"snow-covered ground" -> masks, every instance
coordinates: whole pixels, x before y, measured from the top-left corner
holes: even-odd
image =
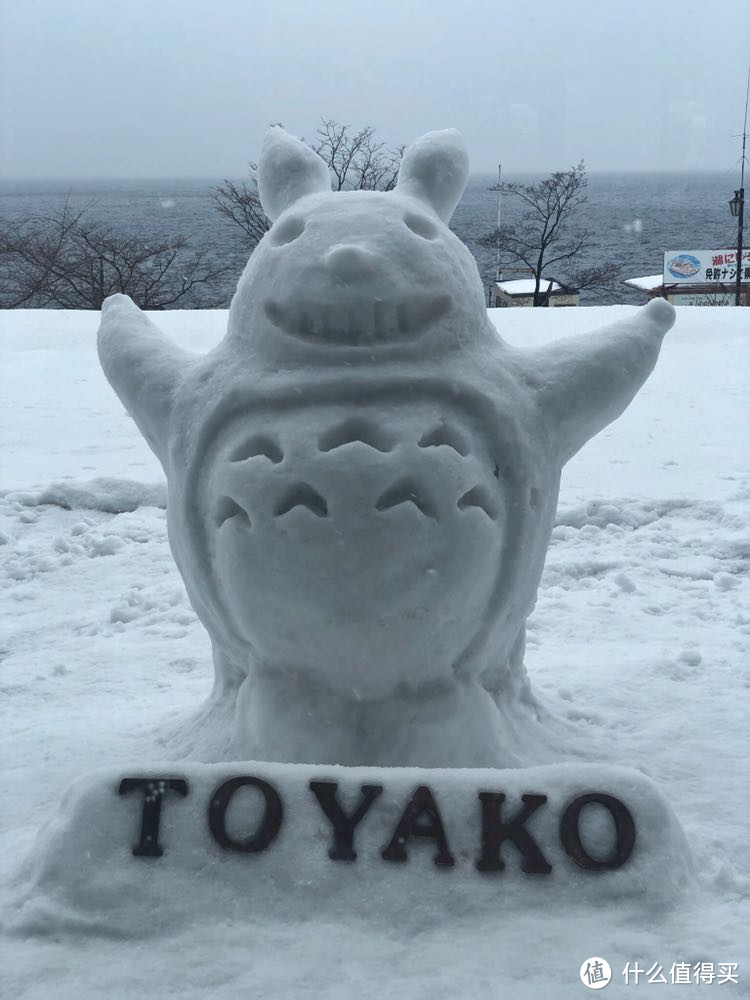
[[[3,965],[7,996],[37,998],[347,998],[570,997],[586,995],[577,972],[586,957],[603,956],[615,971],[607,997],[671,990],[668,971],[674,962],[739,963],[740,983],[679,985],[677,995],[749,994],[750,856],[748,849],[748,665],[750,661],[750,529],[750,310],[682,308],[655,371],[624,416],[585,447],[564,472],[557,522],[536,610],[529,623],[527,664],[532,683],[552,711],[576,727],[591,759],[640,768],[660,786],[681,821],[695,857],[697,886],[672,908],[658,912],[631,904],[589,910],[577,905],[514,914],[499,896],[496,919],[441,916],[419,927],[391,925],[386,914],[355,915],[344,925],[310,911],[293,923],[257,919],[250,925],[229,922],[154,940],[113,940],[107,936],[7,938]],[[4,880],[19,870],[37,832],[71,781],[95,768],[163,758],[164,725],[205,698],[212,679],[209,642],[191,609],[167,546],[162,472],[99,370],[94,343],[98,316],[92,312],[0,312],[0,571],[2,575],[2,782],[0,871]],[[596,328],[626,313],[631,306],[561,310],[495,310],[490,315],[508,341],[532,345]],[[224,334],[225,312],[169,312],[154,317],[167,333],[189,349],[206,350]],[[663,966],[668,984],[623,984],[624,962]]]

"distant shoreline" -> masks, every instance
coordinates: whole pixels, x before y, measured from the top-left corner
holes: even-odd
[[[238,175],[217,175],[212,177],[192,176],[118,176],[106,177],[92,176],[70,177],[46,177],[30,178],[16,177],[0,178],[0,195],[5,187],[12,188],[24,185],[39,187],[47,186],[64,187],[70,185],[79,186],[83,185],[132,186],[174,184],[215,186],[228,179],[236,182],[248,179],[249,173]],[[627,177],[726,177],[727,184],[731,185],[735,171],[734,166],[730,168],[693,168],[623,170],[613,169],[587,171],[589,178]],[[503,180],[530,179],[546,176],[549,171],[510,171],[503,174]],[[492,184],[496,183],[497,173],[489,170],[472,172],[470,180],[487,180]]]

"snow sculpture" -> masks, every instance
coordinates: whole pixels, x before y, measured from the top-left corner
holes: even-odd
[[[473,257],[446,225],[467,183],[468,159],[461,136],[453,130],[428,133],[407,149],[394,192],[331,192],[327,165],[304,144],[277,127],[267,134],[259,170],[260,197],[273,226],[253,253],[231,304],[227,336],[215,350],[199,358],[174,347],[127,297],[116,294],[105,303],[98,348],[105,373],[164,467],[169,483],[168,522],[171,548],[193,604],[213,640],[216,682],[196,745],[204,756],[355,765],[508,766],[531,762],[540,733],[523,663],[525,621],[533,607],[553,523],[562,466],[583,444],[624,410],[652,369],[675,312],[663,299],[597,334],[525,353],[500,340],[486,315],[483,288]]]

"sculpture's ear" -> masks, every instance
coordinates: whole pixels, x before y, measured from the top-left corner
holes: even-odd
[[[527,356],[527,373],[550,432],[557,440],[563,463],[575,454],[584,443],[623,412],[654,367],[664,336],[674,323],[676,310],[663,299],[654,299],[634,316],[616,323],[590,335],[560,341]]]
[[[428,132],[416,140],[405,151],[399,173],[397,188],[428,203],[439,217],[447,224],[464,191],[469,175],[469,162],[467,150],[462,136],[456,129]]]
[[[98,354],[106,377],[138,426],[152,450],[164,466],[166,458],[169,419],[176,390],[191,359],[190,355],[174,346],[132,301],[127,295],[117,294],[108,298],[103,304],[101,322],[98,333]]]
[[[330,191],[331,187],[329,170],[324,160],[307,145],[278,126],[274,126],[266,133],[258,167],[258,185],[260,201],[264,212],[272,222],[287,208],[301,197],[315,192]]]

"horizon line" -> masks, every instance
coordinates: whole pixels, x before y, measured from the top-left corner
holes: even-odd
[[[250,173],[240,175],[220,174],[150,174],[126,175],[108,174],[17,176],[0,176],[0,184],[41,183],[101,182],[105,181],[118,182],[138,182],[183,181],[220,183],[226,180],[236,181],[247,179]],[[614,168],[585,169],[589,177],[600,175],[685,174],[732,174],[732,168],[708,167],[664,167]],[[515,169],[506,171],[506,176],[547,176],[551,173],[558,172],[560,168],[546,169]],[[473,171],[469,177],[495,177],[497,168]]]

